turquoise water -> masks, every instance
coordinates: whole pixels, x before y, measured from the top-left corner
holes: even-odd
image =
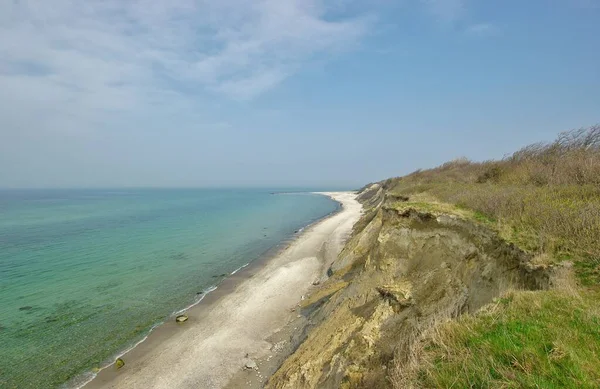
[[[139,340],[155,325],[176,311],[192,304],[226,275],[257,258],[290,236],[298,229],[334,211],[338,205],[329,198],[306,193],[292,194],[273,194],[268,190],[54,190],[0,191],[0,388],[48,388],[57,387],[83,372],[99,366]]]

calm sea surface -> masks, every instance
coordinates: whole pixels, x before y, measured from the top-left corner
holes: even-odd
[[[336,210],[338,205],[327,197],[305,193],[289,194],[271,194],[272,190],[147,190],[0,190],[0,388],[55,388],[104,363],[145,336],[152,327],[175,312],[192,304],[203,295],[196,295],[218,284],[223,276],[258,258],[267,251],[293,235],[294,231]]]

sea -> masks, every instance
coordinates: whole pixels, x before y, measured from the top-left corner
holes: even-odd
[[[218,286],[222,280],[291,239],[299,230],[337,210],[340,206],[328,197],[311,193],[307,190],[293,192],[274,189],[54,189],[50,190],[0,190],[0,388],[48,388],[77,387],[120,354],[145,338],[152,329],[178,312],[197,303]]]

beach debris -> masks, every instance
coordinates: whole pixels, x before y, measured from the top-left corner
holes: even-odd
[[[177,323],[181,323],[184,322],[188,320],[188,316],[186,315],[179,315],[177,316],[176,317],[176,321]]]
[[[291,312],[295,312],[296,310],[295,306],[294,308],[291,308]]]
[[[305,295],[302,295],[301,298],[302,301],[306,300],[305,299]]]
[[[316,279],[318,280],[313,281],[312,285],[316,286],[320,284],[320,280]]]
[[[32,309],[34,307],[30,306],[22,306],[24,307],[20,307],[19,310],[20,311],[27,311]]]
[[[119,358],[115,361],[115,365],[116,369],[120,369],[125,366],[125,363],[123,359],[122,358]]]
[[[244,368],[248,370],[253,370],[257,369],[257,365],[255,361],[251,359],[247,359],[244,365]]]

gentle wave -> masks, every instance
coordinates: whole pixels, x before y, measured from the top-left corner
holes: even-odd
[[[249,265],[251,263],[246,263],[246,264],[236,269],[232,272],[231,271],[230,275],[234,275],[235,274]]]
[[[176,315],[178,315],[182,313],[199,304],[206,296],[208,294],[217,289],[217,285],[213,285],[205,290],[199,294],[197,296],[194,302],[188,306],[184,308],[173,313],[171,316]]]
[[[153,330],[166,322],[163,321],[158,323],[157,323],[150,328],[148,332],[142,339],[118,354],[111,358],[111,362],[109,362],[94,372],[88,372],[83,374],[80,378],[85,381],[73,387],[76,389],[81,389],[95,378],[99,372],[113,365],[116,360],[122,357],[148,339]],[[217,289],[217,285],[213,285],[200,293],[192,304],[180,310],[174,312],[168,317],[172,317],[183,313],[197,305],[210,293]]]

